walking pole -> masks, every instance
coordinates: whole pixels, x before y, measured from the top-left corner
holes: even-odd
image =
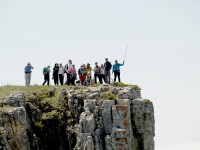
[[[124,61],[125,61],[127,53],[128,48],[128,44],[126,47],[125,57],[124,55]]]

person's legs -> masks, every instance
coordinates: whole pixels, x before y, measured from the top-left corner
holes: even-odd
[[[75,85],[75,77],[74,75],[71,79],[72,86],[73,85]]]
[[[108,71],[108,82],[110,85],[110,71]]]
[[[103,79],[105,84],[105,75],[103,73]]]
[[[31,73],[29,73],[28,76],[28,85],[30,85],[31,77]]]
[[[25,76],[25,78],[26,86],[30,85],[31,75],[30,73],[26,73]]]
[[[27,87],[28,83],[28,76],[26,72],[25,74],[25,84]]]
[[[101,85],[102,83],[103,75],[101,73],[99,76],[99,81]]]
[[[63,85],[63,75],[61,74],[59,74],[59,80],[61,85]]]
[[[46,75],[44,75],[44,81],[42,85],[44,85],[46,82]]]
[[[56,86],[56,80],[54,76],[54,83]]]
[[[58,85],[58,74],[55,74],[54,77],[54,84],[57,85]]]
[[[70,77],[71,79],[70,75],[71,76],[68,72],[67,75],[67,81],[66,82],[69,86],[71,82],[71,81]]]
[[[108,71],[105,71],[105,83],[108,83]]]
[[[97,74],[97,77],[100,83],[100,74]]]
[[[116,82],[116,79],[117,73],[118,72],[114,71],[114,82]]]
[[[118,72],[118,81],[121,82],[120,79],[120,72]]]
[[[97,84],[97,74],[94,74],[95,84]]]
[[[49,85],[49,82],[50,78],[49,74],[47,74],[47,85]]]

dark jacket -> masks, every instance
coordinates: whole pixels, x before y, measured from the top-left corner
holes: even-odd
[[[106,61],[104,64],[105,71],[109,71],[111,69],[112,65],[109,61]]]
[[[57,66],[53,68],[53,75],[58,75],[59,67],[60,66]]]

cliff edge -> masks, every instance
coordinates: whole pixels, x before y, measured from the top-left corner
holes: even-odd
[[[154,111],[152,101],[141,98],[140,87],[129,85],[114,84],[112,85],[101,85],[90,87],[83,87],[79,86],[71,87],[35,87],[33,91],[24,92],[19,90],[4,99],[0,99],[0,150],[154,150],[154,123]]]

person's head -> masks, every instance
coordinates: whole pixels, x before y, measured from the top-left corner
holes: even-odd
[[[95,62],[95,66],[98,66],[98,64],[99,63]]]
[[[55,63],[55,67],[58,67],[58,63]]]
[[[62,63],[60,63],[59,65],[61,68],[62,64]]]
[[[73,63],[72,67],[75,68],[75,65]]]
[[[72,60],[68,60],[68,63],[71,64],[72,64]]]
[[[101,68],[104,68],[104,66],[105,65],[101,64]]]
[[[90,67],[90,65],[91,64],[87,63],[87,67]]]
[[[29,61],[27,64],[29,67],[31,65]]]
[[[87,67],[84,65],[86,64],[81,65],[83,66],[83,68]]]
[[[106,63],[108,60],[108,58],[105,58]]]
[[[115,64],[119,63],[117,62],[119,61],[115,60]]]
[[[50,68],[50,65],[46,66],[49,68]]]

